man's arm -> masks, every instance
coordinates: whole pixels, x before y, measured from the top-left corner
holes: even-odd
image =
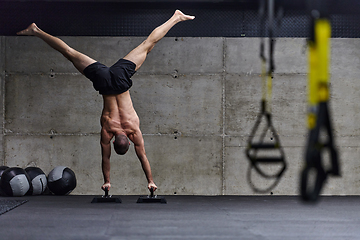
[[[148,189],[149,189],[153,188],[154,192],[157,188],[153,180],[150,164],[147,157],[145,152],[144,141],[142,135],[140,131],[137,132],[129,136],[129,138],[134,144],[135,151],[140,161],[144,172],[148,182]]]
[[[102,188],[104,191],[107,186],[108,190],[111,188],[110,179],[110,165],[111,147],[110,140],[107,133],[103,130],[101,132],[101,141],[100,141],[102,156],[102,169],[104,180],[104,185],[103,183]]]

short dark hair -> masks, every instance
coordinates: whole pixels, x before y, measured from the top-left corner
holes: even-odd
[[[129,147],[129,142],[128,138],[124,135],[123,134],[119,134],[115,136],[115,141],[113,142],[114,146],[114,149],[117,154],[122,155],[123,155],[128,151]]]

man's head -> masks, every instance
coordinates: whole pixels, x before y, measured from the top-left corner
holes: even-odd
[[[123,155],[128,151],[130,143],[127,137],[123,134],[117,134],[113,143],[114,145],[114,149],[117,154],[122,155]]]

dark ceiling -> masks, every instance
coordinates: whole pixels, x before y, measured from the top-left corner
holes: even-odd
[[[36,1],[24,0],[0,0],[0,20],[1,24],[0,35],[7,36],[12,36],[33,22],[37,23],[39,27],[54,35],[63,36],[147,36],[151,30],[165,21],[170,17],[175,9],[181,9],[183,12],[197,16],[195,20],[177,25],[169,32],[168,36],[197,37],[260,37],[259,29],[258,0],[181,0],[131,0],[51,0],[40,0]],[[275,33],[276,37],[308,37],[310,20],[309,13],[312,5],[317,2],[327,3],[327,8],[333,27],[333,37],[360,37],[360,0],[275,0],[277,7],[281,6],[285,11]]]

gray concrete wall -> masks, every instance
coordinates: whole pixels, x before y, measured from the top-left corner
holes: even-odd
[[[246,142],[259,110],[261,94],[261,68],[258,55],[259,39],[249,38],[164,38],[152,51],[142,67],[133,77],[134,85],[131,90],[134,106],[140,118],[148,157],[152,166],[154,178],[159,188],[159,194],[240,195],[254,194],[247,181],[248,162],[244,153]],[[0,138],[4,164],[11,166],[38,166],[48,173],[54,166],[65,165],[73,169],[77,176],[78,185],[73,194],[100,194],[102,181],[99,136],[100,127],[99,120],[102,108],[102,98],[93,90],[91,82],[84,77],[60,54],[35,37],[0,37],[1,103],[4,98],[0,114],[4,123]],[[307,72],[307,57],[304,39],[284,39],[277,39],[275,56],[276,68],[273,86],[273,121],[286,152],[288,169],[276,188],[272,192],[276,195],[298,195],[299,174],[304,162],[303,153],[306,140]],[[359,128],[360,106],[356,100],[359,96],[360,52],[358,39],[332,39],[332,94],[331,105],[337,145],[339,150],[343,176],[339,178],[329,178],[323,194],[349,195],[360,194]],[[145,38],[131,37],[62,37],[66,42],[74,48],[107,65],[111,65],[139,44]],[[112,154],[111,166],[112,194],[146,194],[146,180],[133,149],[123,157]],[[270,183],[254,175],[253,182],[259,186],[266,186]]]

